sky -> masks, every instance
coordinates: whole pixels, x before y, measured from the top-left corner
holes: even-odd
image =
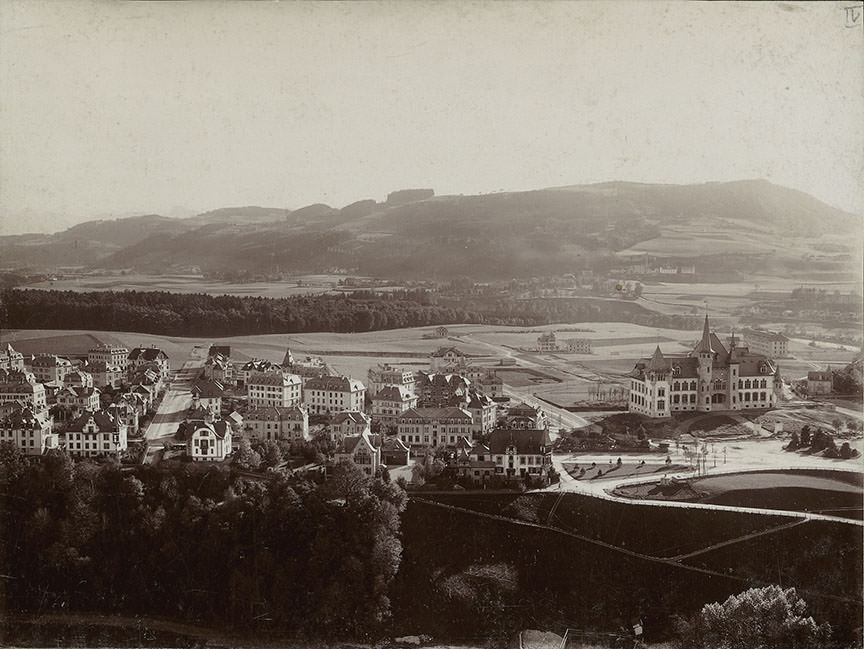
[[[179,216],[227,206],[255,205],[296,208],[318,201],[336,207],[403,188],[431,187],[439,194],[474,194],[618,180],[664,183],[691,183],[758,178],[805,191],[834,206],[864,215],[864,29],[847,26],[846,3],[516,2],[248,2],[137,3],[3,0],[0,4],[0,234],[55,231],[84,220],[147,213]]]

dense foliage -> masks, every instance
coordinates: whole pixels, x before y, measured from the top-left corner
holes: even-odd
[[[217,336],[328,331],[355,332],[456,323],[478,323],[533,326],[561,322],[598,321],[626,321],[649,326],[695,328],[699,321],[692,318],[654,313],[629,302],[588,298],[473,301],[452,299],[447,305],[434,303],[424,291],[405,291],[391,294],[362,292],[354,296],[329,295],[271,298],[128,291],[85,292],[8,289],[0,292],[0,321],[8,328],[44,329],[86,329],[160,334]]]
[[[690,620],[682,620],[679,626],[681,649],[730,649],[738,647],[749,647],[763,649],[818,649],[826,646],[830,636],[830,626],[826,624],[817,625],[813,618],[806,615],[807,603],[797,595],[794,588],[783,589],[775,585],[750,589],[739,594],[731,596],[722,603],[717,602],[705,605],[697,616]]]
[[[0,526],[5,593],[2,608],[10,612],[69,610],[158,615],[223,627],[266,629],[307,636],[364,637],[377,631],[390,614],[389,588],[401,562],[400,515],[407,499],[399,486],[368,478],[352,465],[339,465],[333,478],[321,487],[276,476],[264,482],[234,477],[226,469],[195,466],[171,474],[148,467],[125,468],[73,461],[60,452],[51,452],[40,461],[28,463],[11,445],[0,445],[0,488],[2,507]]]

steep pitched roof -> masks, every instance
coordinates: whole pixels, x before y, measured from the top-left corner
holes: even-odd
[[[466,356],[462,351],[455,347],[451,346],[444,346],[439,348],[435,351],[431,353],[431,357],[443,357],[449,353],[452,353],[458,356],[462,357]]]
[[[421,418],[430,420],[453,419],[463,419],[469,422],[474,421],[471,413],[461,408],[453,407],[445,408],[410,408],[399,416],[400,419],[414,418]]]
[[[370,419],[366,414],[358,411],[342,411],[333,416],[331,423],[339,425],[347,421],[348,421],[356,425],[364,425],[369,423]]]
[[[92,417],[98,432],[112,432],[118,430],[118,423],[109,413],[103,410],[95,411],[85,410],[82,414],[67,425],[66,432],[83,432]]]
[[[703,327],[703,331],[701,339],[692,352],[696,354],[704,352],[713,354],[714,350],[711,345],[711,337],[709,325],[708,315],[706,314]]]
[[[403,401],[410,400],[412,396],[409,390],[400,386],[389,385],[383,388],[373,397],[373,401]]]
[[[359,381],[346,376],[330,376],[310,379],[305,385],[305,389],[310,390],[334,391],[345,392],[356,392],[365,390],[365,386]]]
[[[137,347],[129,352],[128,360],[133,361],[141,360],[150,362],[160,360],[164,360],[168,358],[167,354],[159,348],[153,347]]]
[[[508,447],[515,446],[518,455],[536,455],[551,452],[551,446],[550,439],[547,430],[527,429],[523,430],[517,429],[499,429],[492,432],[489,445],[492,454],[505,454]]]
[[[197,394],[199,398],[210,399],[221,398],[224,394],[224,387],[220,382],[211,380],[204,380],[196,382],[191,391],[193,394]]]

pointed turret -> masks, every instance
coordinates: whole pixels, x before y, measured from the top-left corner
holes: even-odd
[[[647,369],[656,371],[663,370],[667,369],[667,363],[665,358],[658,344],[648,364],[648,368]]]
[[[704,322],[702,337],[694,350],[694,353],[700,354],[702,353],[713,354],[714,350],[711,344],[711,338],[708,317],[707,313]]]

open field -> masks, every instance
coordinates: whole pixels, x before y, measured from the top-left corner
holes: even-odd
[[[27,288],[66,290],[79,292],[94,291],[167,291],[177,293],[202,293],[214,295],[255,296],[276,298],[297,295],[317,294],[334,291],[338,288],[338,281],[345,277],[336,275],[311,275],[294,277],[280,281],[246,283],[212,280],[196,275],[99,274],[70,277],[28,285]]]

